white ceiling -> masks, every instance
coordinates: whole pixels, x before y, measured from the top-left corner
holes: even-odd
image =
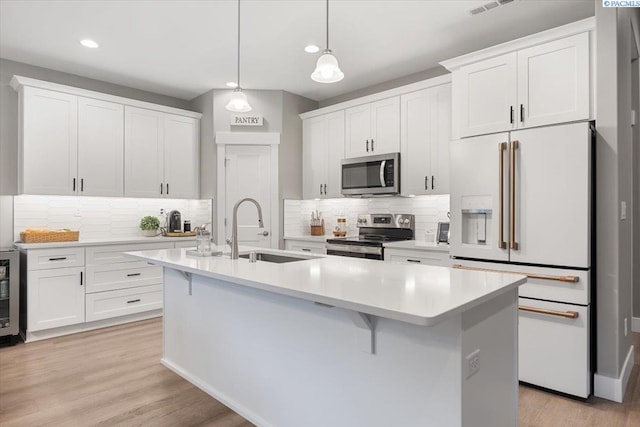
[[[330,46],[339,61],[345,77],[343,81],[328,85],[314,82],[310,79],[318,54],[306,54],[303,49],[309,42],[324,47],[325,5],[324,0],[242,0],[242,20],[241,83],[245,89],[283,89],[318,101],[434,67],[442,60],[594,15],[595,0],[519,0],[472,17],[468,11],[491,0],[462,0],[434,1],[430,0],[331,0],[330,5]],[[223,88],[225,82],[236,80],[236,0],[182,1],[34,1],[0,0],[0,57],[189,100],[213,88]],[[92,38],[101,44],[100,49],[87,49],[78,44],[82,38]]]

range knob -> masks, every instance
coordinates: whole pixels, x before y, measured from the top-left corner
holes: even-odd
[[[410,224],[410,220],[407,218],[405,218],[403,222],[404,222],[405,225],[409,225]]]

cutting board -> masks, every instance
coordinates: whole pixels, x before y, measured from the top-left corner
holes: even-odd
[[[192,231],[188,232],[166,232],[165,237],[195,237],[196,235],[195,231]]]

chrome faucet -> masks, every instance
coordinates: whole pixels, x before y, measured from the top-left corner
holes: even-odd
[[[231,239],[227,239],[227,243],[231,246],[231,259],[239,259],[238,249],[237,212],[240,205],[244,202],[252,202],[256,206],[258,213],[258,218],[259,228],[264,228],[262,212],[261,206],[259,204],[255,199],[249,198],[245,198],[238,201],[235,205],[233,209],[232,235]]]

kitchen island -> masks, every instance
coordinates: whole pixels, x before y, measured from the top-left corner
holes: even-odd
[[[187,256],[184,248],[130,253],[135,257],[164,267],[164,305],[163,364],[258,426],[516,426],[518,418],[517,341],[517,287],[527,280],[519,275],[457,270],[441,267],[399,264],[340,257],[313,257],[308,254],[269,250],[265,252],[305,259],[284,263],[261,261],[252,264],[246,259],[231,260],[229,256],[205,258]]]

